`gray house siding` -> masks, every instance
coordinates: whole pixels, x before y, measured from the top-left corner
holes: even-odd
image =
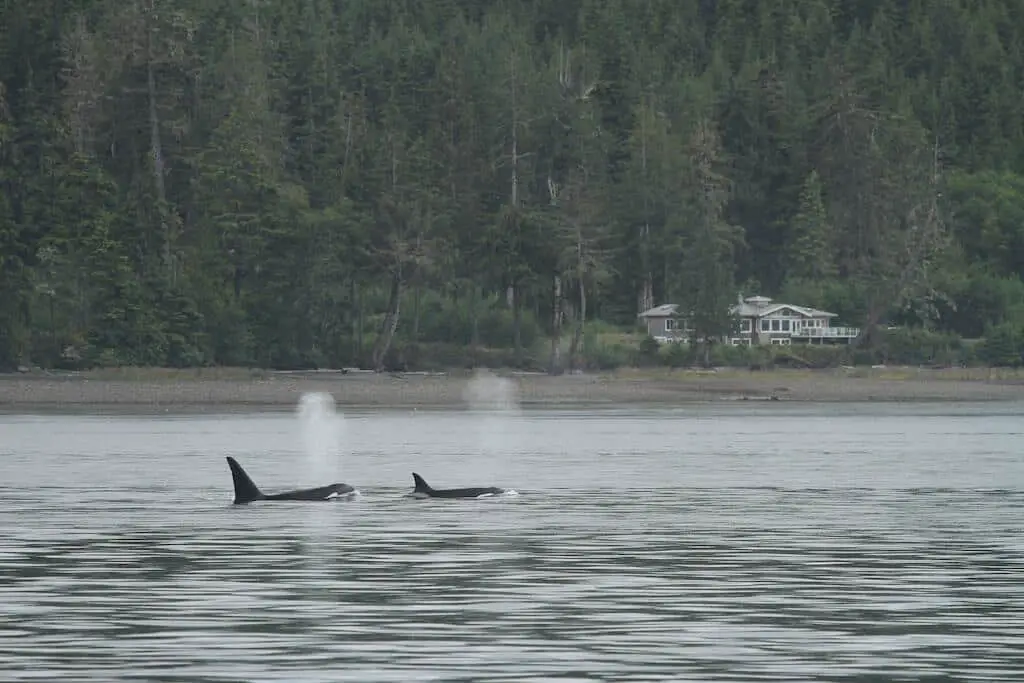
[[[815,344],[848,343],[859,334],[858,328],[834,327],[831,323],[836,314],[803,306],[773,303],[768,297],[750,297],[737,303],[732,310],[739,322],[739,330],[724,342],[736,344],[787,344],[794,343]],[[684,322],[677,317],[678,306],[672,304],[663,304],[640,314],[646,325],[649,335],[660,341],[686,341],[689,335]]]

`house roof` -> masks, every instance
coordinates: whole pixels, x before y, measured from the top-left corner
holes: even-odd
[[[749,299],[731,307],[732,312],[741,317],[764,317],[786,308],[791,309],[805,318],[836,317],[837,314],[815,308],[783,303],[761,302],[751,303]]]
[[[837,314],[810,307],[784,303],[775,303],[770,298],[761,296],[752,296],[743,300],[731,307],[731,313],[740,317],[763,317],[769,315],[785,308],[791,309],[804,317],[836,317]],[[639,314],[640,318],[648,318],[671,317],[678,314],[678,304],[661,304]]]
[[[639,314],[639,317],[643,318],[656,317],[670,317],[676,314],[678,308],[677,304],[661,304]]]

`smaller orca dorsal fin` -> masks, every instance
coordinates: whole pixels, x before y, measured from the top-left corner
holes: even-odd
[[[244,504],[262,499],[264,495],[237,461],[230,456],[226,456],[232,475],[234,490],[234,504]]]
[[[415,486],[414,491],[417,492],[429,492],[433,490],[422,477],[416,473],[412,474]]]

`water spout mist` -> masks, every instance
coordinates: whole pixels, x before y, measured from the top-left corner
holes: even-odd
[[[518,392],[513,382],[505,378],[499,377],[484,369],[477,369],[465,388],[463,394],[463,398],[469,405],[471,410],[482,412],[518,413]]]
[[[339,481],[340,450],[344,426],[343,416],[336,411],[334,400],[330,393],[322,392],[303,393],[297,407],[297,411],[304,451],[306,456],[306,474],[311,481],[320,482],[325,484]]]
[[[502,451],[512,447],[517,437],[517,425],[520,415],[519,397],[517,388],[514,382],[506,378],[499,377],[487,370],[478,369],[463,390],[463,399],[468,405],[470,411],[476,414],[473,424],[478,447],[483,450],[493,453]]]

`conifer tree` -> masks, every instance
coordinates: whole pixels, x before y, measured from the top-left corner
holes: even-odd
[[[819,281],[834,277],[837,273],[834,262],[834,236],[822,195],[823,188],[817,172],[812,170],[808,175],[801,190],[799,208],[791,223],[790,243],[788,251],[786,274],[790,278]]]

